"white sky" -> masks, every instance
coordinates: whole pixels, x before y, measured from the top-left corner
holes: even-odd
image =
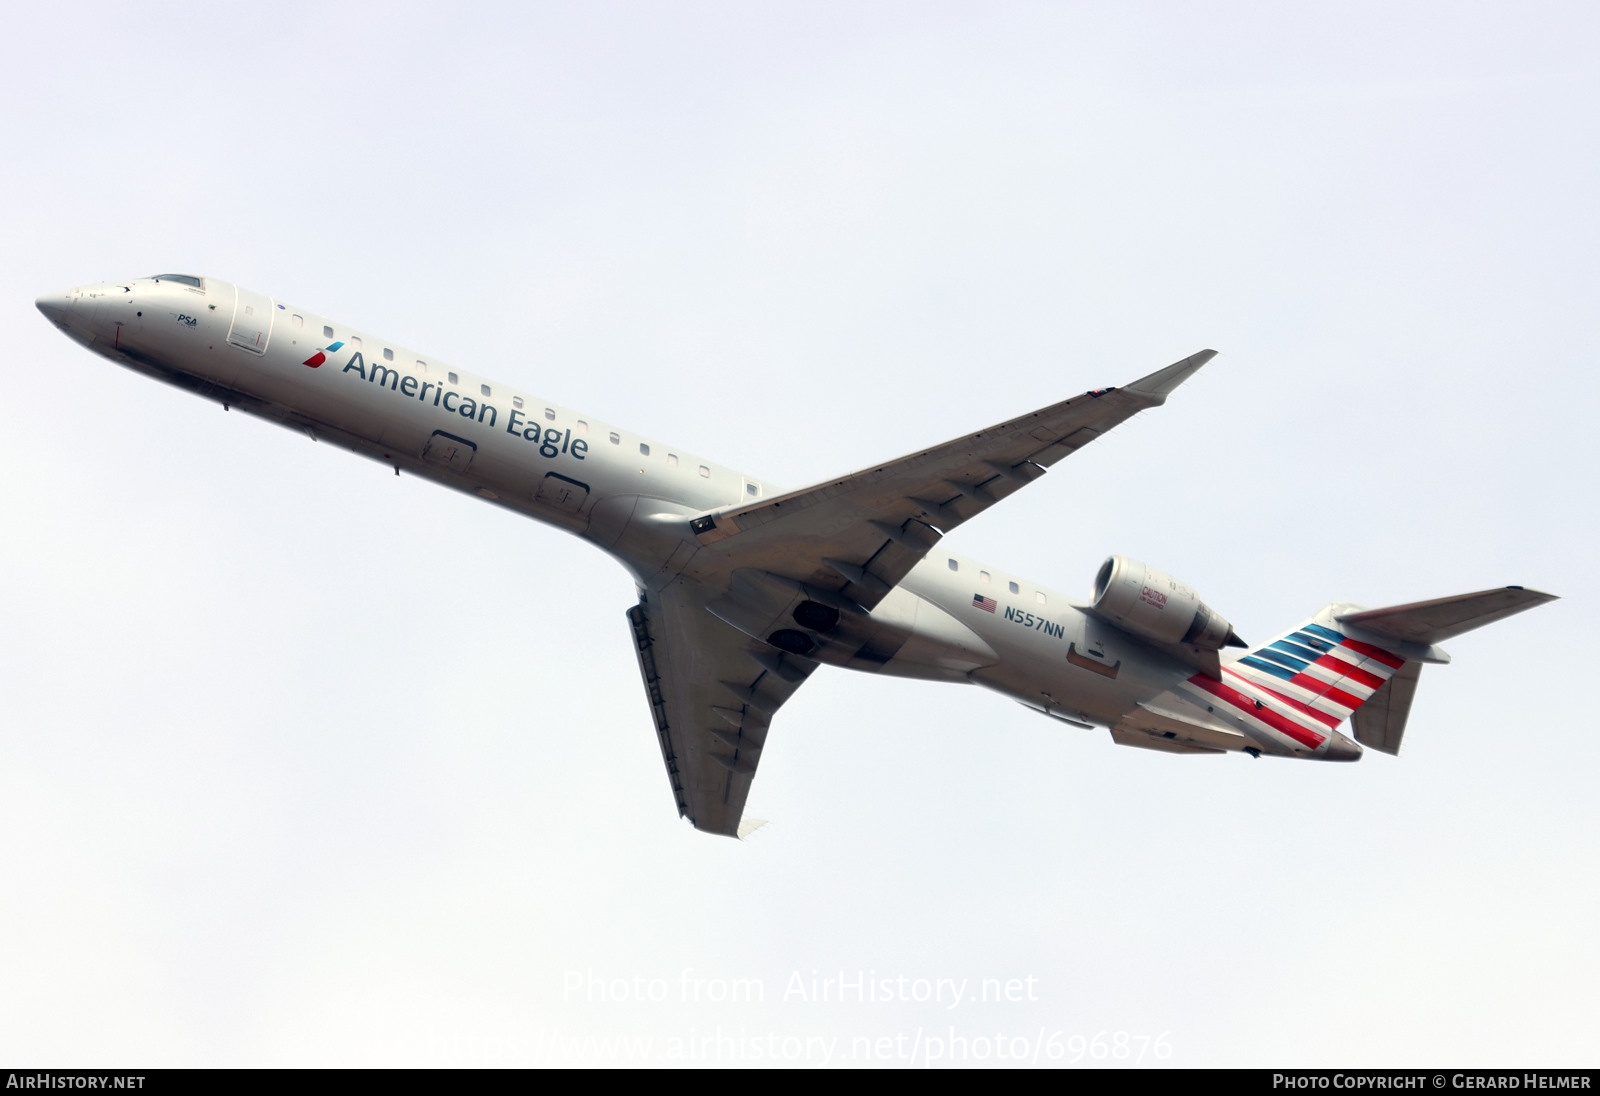
[[[1151,1037],[1180,1065],[1593,1065],[1600,1040],[1600,834],[1587,632],[1595,610],[1596,289],[1600,19],[1587,4],[1081,5],[981,4],[135,5],[19,6],[0,44],[0,317],[14,342],[0,419],[14,463],[0,489],[0,1061],[45,1065],[536,1064],[561,1060],[568,1039],[629,1037],[656,1062],[721,1029],[721,1061],[804,1046],[811,1062],[862,1061],[862,1041],[968,1039],[967,1057],[1116,1036]],[[746,844],[701,836],[676,819],[623,617],[634,591],[622,569],[580,541],[140,378],[76,347],[33,310],[40,292],[170,269],[228,278],[788,486],[893,456],[1214,346],[1223,354],[1177,396],[950,538],[949,546],[1059,588],[1086,592],[1100,559],[1119,551],[1186,578],[1248,638],[1268,634],[1339,598],[1379,605],[1520,582],[1565,600],[1450,643],[1457,664],[1425,671],[1402,756],[1343,766],[1151,755],[1046,720],[982,691],[821,670],[776,722],[748,813],[775,821]],[[968,982],[963,1003],[784,1000],[811,973]],[[659,981],[660,1002],[587,1000],[572,971]],[[693,979],[761,981],[760,1003],[683,1000]],[[1036,1001],[973,1003],[982,979],[1031,978]]]

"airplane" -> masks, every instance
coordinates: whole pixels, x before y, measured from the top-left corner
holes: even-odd
[[[166,274],[83,286],[37,298],[37,308],[71,339],[129,369],[493,503],[583,537],[620,562],[635,580],[639,601],[625,613],[677,812],[703,832],[742,838],[761,823],[743,818],[746,801],[775,714],[819,666],[983,686],[1068,725],[1107,729],[1116,744],[1178,754],[1234,753],[1327,761],[1357,761],[1364,748],[1398,754],[1422,666],[1450,662],[1440,642],[1556,598],[1517,585],[1378,609],[1335,602],[1262,644],[1249,645],[1188,584],[1152,567],[1114,554],[1101,565],[1087,603],[939,547],[944,535],[1042,477],[1052,466],[1145,409],[1157,406],[1215,355],[1207,349],[1123,386],[1099,388],[908,455],[789,491],[265,295],[208,276]]]

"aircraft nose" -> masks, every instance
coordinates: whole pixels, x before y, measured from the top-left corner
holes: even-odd
[[[58,327],[64,327],[72,305],[73,295],[68,291],[41,295],[35,300],[36,308]]]

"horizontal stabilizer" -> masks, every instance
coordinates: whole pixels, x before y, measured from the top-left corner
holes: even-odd
[[[1350,613],[1336,617],[1339,622],[1382,636],[1424,644],[1434,644],[1558,598],[1554,595],[1511,586],[1427,601]]]

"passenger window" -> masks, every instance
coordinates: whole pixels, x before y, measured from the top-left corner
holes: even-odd
[[[332,327],[324,325],[323,330],[323,336],[331,340],[334,336],[334,331]]]
[[[950,570],[954,572],[959,570],[959,565],[957,560],[951,557],[948,561],[948,566]]]
[[[646,443],[640,443],[639,448],[640,455],[648,456],[650,453],[650,446]]]
[[[515,408],[519,409],[523,408],[524,404],[523,398],[519,396],[515,396],[511,399]]]
[[[1019,593],[1019,585],[1015,582],[1009,582],[1008,586],[1010,593],[1015,594]]]
[[[554,421],[556,417],[556,412],[552,409],[547,407],[544,411],[544,417],[550,421]]]
[[[1035,597],[1036,602],[1040,604],[1046,604],[1046,596],[1044,592],[1036,590]]]
[[[609,439],[610,443],[615,445],[620,444],[620,438],[619,433],[613,432],[609,434]]]
[[[457,373],[452,371],[447,374],[447,379],[451,385],[457,385],[459,379]]]
[[[299,315],[292,315],[292,325],[296,328],[301,328],[303,325],[303,318]]]
[[[709,478],[710,472],[708,466],[701,465],[699,468],[699,475],[703,478]]]
[[[576,433],[580,436],[586,436],[588,424],[583,420],[578,420],[575,425],[576,427]]]
[[[991,582],[991,577],[988,571],[980,571],[979,575],[980,583],[986,585]]]
[[[752,481],[745,480],[745,489],[747,497],[759,497],[760,493],[760,485]]]
[[[491,387],[485,384],[486,385],[480,385],[480,392],[485,397],[491,397]]]
[[[667,457],[667,462],[670,467],[676,467],[678,464],[678,457],[674,454],[669,453]]]
[[[353,337],[348,341],[351,348],[357,351],[362,350],[362,340],[358,337]]]

